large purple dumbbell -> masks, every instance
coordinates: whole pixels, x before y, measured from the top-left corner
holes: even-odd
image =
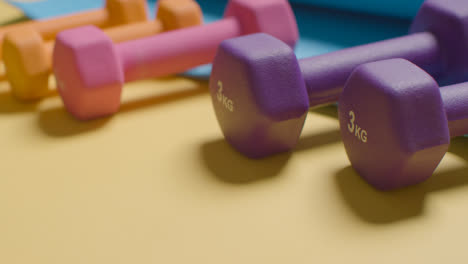
[[[394,58],[403,58],[411,61],[434,76],[451,81],[460,81],[468,78],[468,2],[464,0],[427,0],[422,6],[412,26],[410,35],[366,45],[356,47],[298,61],[290,47],[280,41],[265,34],[257,34],[224,41],[220,46],[214,62],[210,85],[214,107],[219,123],[226,138],[238,151],[252,158],[260,158],[292,149],[296,144],[301,133],[308,109],[312,107],[336,102],[348,77],[356,67],[364,63]]]
[[[450,137],[460,136],[468,132],[468,83],[443,87],[439,89],[437,82],[427,73],[411,62],[401,59],[393,59],[361,65],[353,72],[344,89],[339,101],[339,117],[342,137],[348,157],[356,171],[367,181],[378,189],[387,190],[403,187],[419,183],[430,177],[447,151],[450,141]]]

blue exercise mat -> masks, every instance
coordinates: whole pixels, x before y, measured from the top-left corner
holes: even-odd
[[[300,32],[300,39],[295,49],[298,58],[303,58],[322,54],[354,46],[399,36],[405,35],[408,31],[411,21],[408,19],[403,19],[377,16],[316,7],[299,4],[294,4],[293,6]],[[225,5],[225,1],[213,0],[204,0],[199,2],[208,19],[218,19],[222,17]],[[209,65],[192,70],[189,74],[195,77],[206,77],[210,70]]]
[[[363,12],[380,15],[387,15],[399,17],[409,18],[413,17],[424,0],[337,0],[291,0],[291,2],[296,3],[308,4],[316,6],[328,7]],[[29,17],[37,19],[60,15],[89,9],[101,7],[104,1],[100,0],[31,0],[27,1],[21,0],[6,0],[24,10],[25,14]],[[155,0],[148,0],[151,6],[154,7]],[[226,1],[217,1],[221,3]],[[198,1],[203,3],[203,0]]]
[[[371,14],[381,15],[405,18],[411,18],[415,16],[419,8],[425,0],[291,0],[291,2],[301,3],[313,5],[318,6],[335,8],[345,10],[350,10],[358,12],[363,12]]]
[[[296,55],[301,58],[318,55],[345,48],[403,35],[407,33],[410,23],[410,19],[391,18],[323,8],[300,4],[294,4],[293,8],[297,18],[301,37],[296,48]],[[99,8],[103,6],[104,1],[88,0],[42,0],[34,2],[17,2],[10,0],[15,5],[23,10],[27,16],[37,19],[62,15],[94,8]],[[214,0],[198,0],[204,14],[205,23],[209,23],[222,17],[226,1]],[[208,77],[210,72],[210,66],[203,66],[186,73],[191,76],[204,79]],[[150,0],[149,5],[153,18],[155,1]],[[413,2],[416,0],[382,0],[377,2],[381,3],[389,1],[402,2],[402,1]],[[341,2],[338,0],[322,0],[333,2]],[[354,0],[354,2],[363,2],[367,0]],[[319,0],[296,0],[301,1],[321,1]]]
[[[42,19],[57,16],[69,14],[76,12],[99,8],[103,7],[105,0],[31,0],[27,1],[21,0],[5,0],[9,3],[21,9],[26,16],[33,19]],[[148,0],[149,7],[150,17],[154,17],[155,0]]]

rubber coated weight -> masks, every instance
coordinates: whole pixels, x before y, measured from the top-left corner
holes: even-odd
[[[255,34],[227,40],[222,43],[215,58],[210,83],[210,91],[214,108],[218,121],[226,139],[232,146],[245,155],[252,158],[261,158],[290,150],[297,144],[309,108],[336,102],[348,77],[356,67],[364,63],[394,58],[404,58],[414,63],[434,76],[447,80],[464,80],[468,75],[468,58],[466,50],[468,38],[468,6],[466,0],[429,0],[424,3],[415,21],[410,35],[347,49],[298,61],[293,52],[288,46],[277,39],[265,34]],[[460,58],[455,58],[454,53],[459,53]]]
[[[107,0],[105,7],[101,9],[78,13],[49,19],[24,22],[0,27],[0,44],[1,44],[6,33],[15,31],[25,27],[30,28],[36,31],[46,40],[51,40],[62,30],[73,28],[86,25],[94,25],[101,28],[105,28],[120,25],[138,22],[142,22],[147,20],[147,5],[145,0]],[[0,60],[2,57],[2,51],[0,48]]]
[[[3,49],[5,50],[4,59],[6,70],[6,74],[15,97],[22,100],[31,100],[38,99],[49,93],[49,77],[52,71],[52,57],[54,41],[45,42],[37,32],[30,28],[24,28],[13,32],[7,33],[3,45]],[[195,1],[191,0],[164,0],[160,1],[156,20],[130,24],[111,28],[103,32],[115,43],[132,40],[155,35],[164,31],[199,25],[203,22],[201,9]]]
[[[435,80],[422,69],[408,61],[400,59],[393,59],[365,64],[357,68],[349,78],[339,102],[339,117],[342,135],[347,154],[354,168],[369,183],[379,189],[386,190],[404,187],[422,182],[430,177],[447,151],[451,137],[460,136],[468,132],[468,83],[464,83],[440,88]],[[363,132],[366,135],[364,141],[362,136]]]
[[[298,39],[298,29],[292,10],[287,0],[230,0],[226,9],[224,19],[210,24],[164,33],[157,36],[126,42],[114,45],[107,36],[95,27],[86,27],[64,31],[58,35],[54,55],[54,70],[60,93],[66,108],[72,115],[81,120],[93,119],[115,113],[119,110],[121,92],[124,82],[179,73],[199,65],[209,63],[213,60],[219,43],[226,39],[256,32],[266,32],[275,36],[293,47]]]

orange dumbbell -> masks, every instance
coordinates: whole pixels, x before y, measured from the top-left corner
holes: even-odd
[[[25,28],[6,34],[3,44],[4,54],[4,62],[6,70],[6,75],[11,87],[13,95],[20,100],[31,100],[38,99],[46,95],[50,92],[49,85],[49,77],[52,72],[52,57],[54,41],[45,41],[38,32],[30,28]],[[142,38],[157,34],[164,31],[193,26],[202,24],[202,13],[198,4],[193,0],[161,0],[159,4],[157,16],[157,20],[130,24],[108,29],[104,32],[116,43]]]
[[[94,25],[101,28],[105,28],[129,23],[142,22],[147,20],[147,6],[145,0],[107,0],[105,8],[85,12],[48,19],[24,22],[1,27],[0,28],[0,43],[2,42],[5,35],[9,32],[16,31],[24,27],[27,27],[33,29],[45,39],[50,40],[55,38],[56,34],[63,30],[86,25]],[[0,60],[2,57],[2,52],[0,47]]]

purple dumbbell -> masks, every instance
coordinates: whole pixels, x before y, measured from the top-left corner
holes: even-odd
[[[356,171],[367,181],[378,189],[387,190],[403,187],[419,183],[430,177],[447,151],[450,141],[450,137],[460,136],[468,132],[468,83],[464,83],[440,88],[435,80],[426,72],[411,62],[401,59],[393,59],[370,63],[359,66],[352,74],[345,87],[339,101],[339,117],[342,137],[348,157]]]
[[[292,149],[297,143],[309,108],[336,102],[348,77],[356,67],[364,63],[394,58],[403,58],[411,61],[431,74],[446,80],[455,81],[464,80],[468,75],[468,12],[468,2],[464,0],[427,0],[422,6],[411,28],[411,35],[343,50],[298,61],[290,47],[282,42],[265,34],[256,34],[223,41],[214,61],[210,84],[210,90],[217,119],[226,138],[237,150],[251,158],[260,158]]]

